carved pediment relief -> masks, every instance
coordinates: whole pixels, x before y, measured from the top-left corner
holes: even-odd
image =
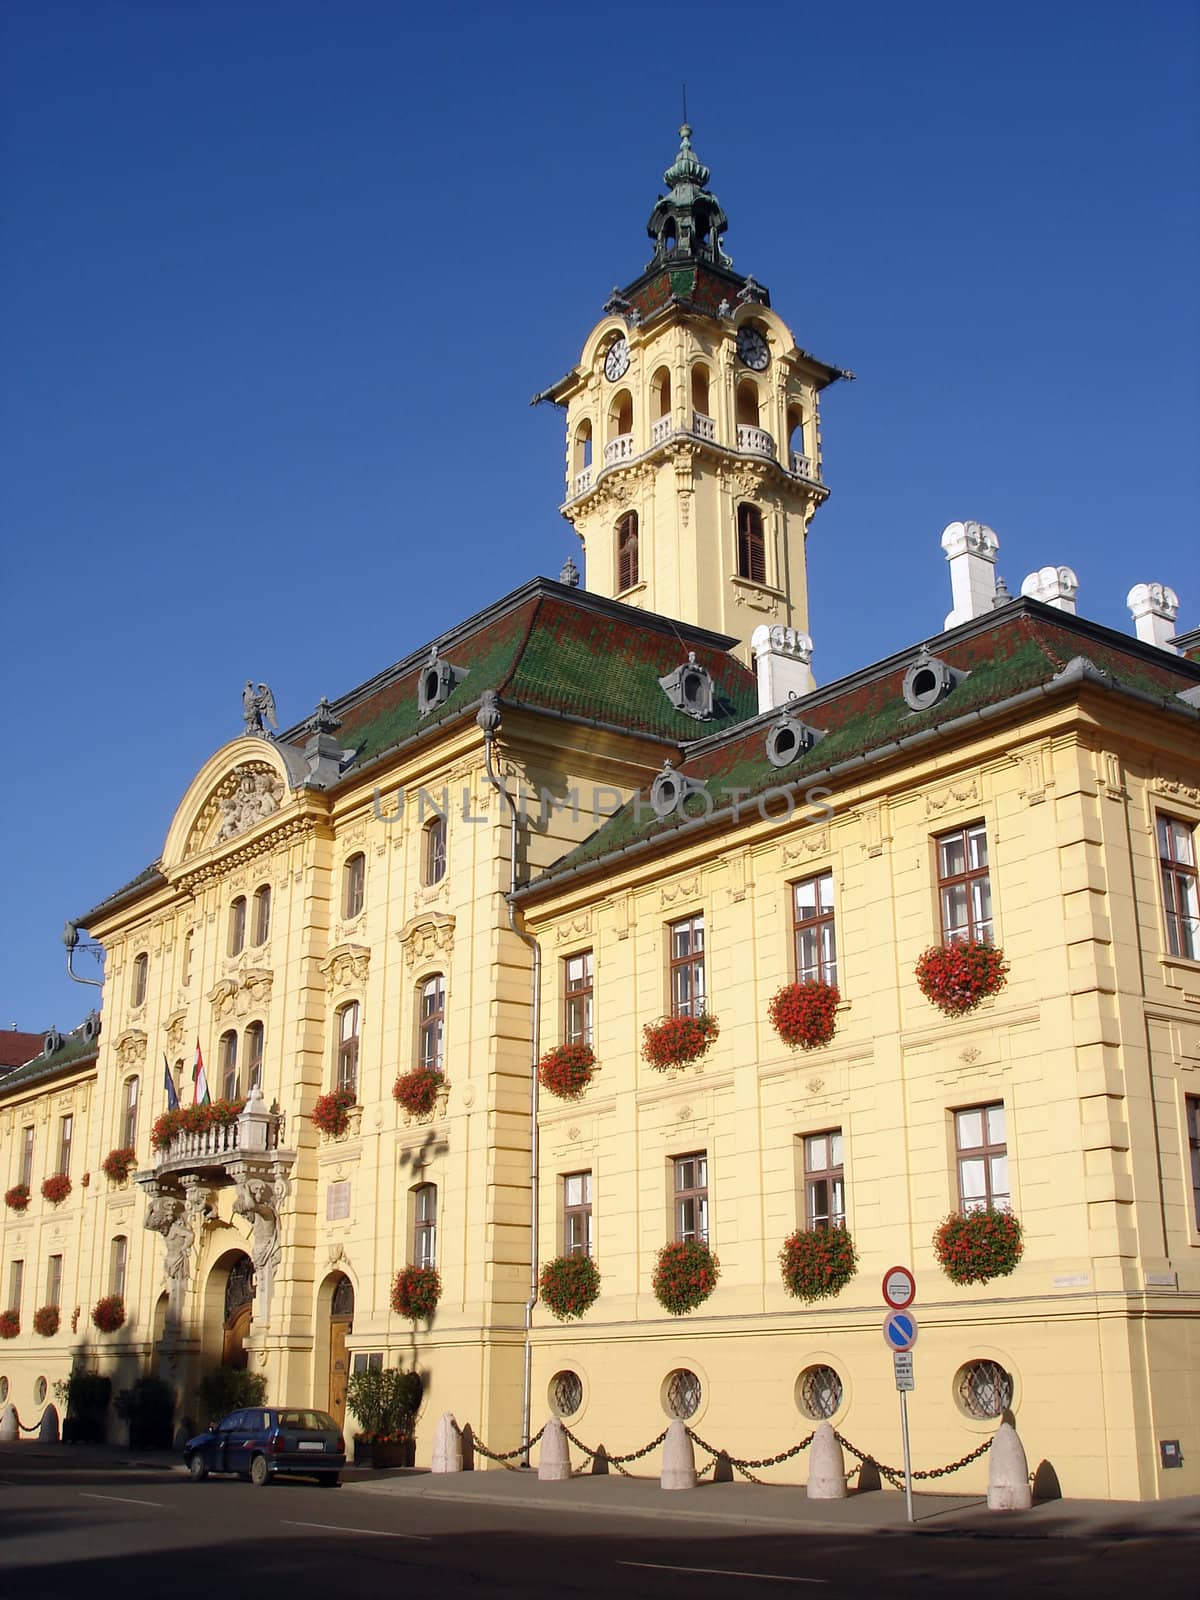
[[[397,935],[404,949],[406,965],[411,966],[439,955],[449,956],[453,951],[455,916],[445,913],[429,912],[417,915],[410,919]]]
[[[249,1015],[251,1011],[261,1010],[269,1003],[273,985],[273,975],[270,971],[248,970],[238,975],[223,979],[209,992],[208,998],[217,1019],[240,1018]]]
[[[363,985],[366,981],[370,959],[370,951],[366,946],[350,943],[344,943],[335,947],[320,968],[326,980],[327,991],[332,994],[343,988]]]
[[[139,1065],[146,1059],[147,1047],[147,1036],[144,1031],[137,1029],[128,1029],[119,1036],[115,1043],[116,1054],[122,1068],[127,1069]]]
[[[186,1010],[180,1009],[175,1012],[168,1018],[165,1029],[167,1045],[171,1053],[175,1054],[183,1049],[186,1018]]]
[[[184,852],[188,856],[238,836],[278,812],[284,796],[284,783],[275,770],[264,761],[248,761],[240,764],[227,774],[211,793],[193,824]]]

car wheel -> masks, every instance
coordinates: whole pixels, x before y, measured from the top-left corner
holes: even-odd
[[[264,1486],[269,1482],[269,1476],[268,1463],[266,1457],[262,1455],[255,1455],[251,1463],[250,1470],[250,1480],[254,1485],[259,1487]]]
[[[318,1475],[317,1480],[320,1486],[329,1488],[338,1487],[340,1483],[340,1476],[336,1473],[324,1473]]]
[[[208,1475],[208,1469],[201,1455],[197,1453],[193,1453],[187,1457],[185,1464],[190,1478],[197,1482],[205,1480]]]

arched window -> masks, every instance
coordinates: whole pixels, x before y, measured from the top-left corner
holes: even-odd
[[[651,394],[652,416],[656,419],[668,418],[671,413],[671,378],[669,369],[664,366],[659,368],[654,374],[651,381]]]
[[[701,363],[692,367],[691,376],[691,393],[693,412],[706,418],[710,416],[710,380],[708,368]]]
[[[181,961],[181,984],[185,986],[189,985],[191,980],[194,949],[194,932],[189,930],[184,937]]]
[[[109,1278],[109,1294],[123,1298],[125,1293],[128,1250],[128,1236],[118,1235],[112,1238],[110,1249]]]
[[[138,1007],[146,1002],[148,983],[148,954],[144,952],[138,954],[134,961],[133,968],[131,991],[131,1006]]]
[[[124,1101],[120,1144],[124,1148],[134,1148],[136,1144],[138,1117],[139,1089],[139,1077],[132,1076],[125,1081],[124,1090]]]
[[[352,919],[362,912],[365,901],[365,877],[366,859],[364,854],[360,852],[349,857],[345,862],[343,874],[343,915],[345,919]]]
[[[616,524],[617,591],[620,592],[635,586],[639,581],[638,514],[633,511],[624,514]]]
[[[413,1234],[412,1263],[419,1267],[435,1268],[437,1259],[437,1187],[432,1182],[417,1186],[412,1192],[413,1204]]]
[[[418,1053],[419,1064],[440,1073],[444,1068],[445,987],[443,974],[436,974],[422,982],[419,992]]]
[[[256,888],[253,899],[253,916],[252,941],[255,946],[260,946],[268,940],[270,933],[271,911],[271,889],[268,883]]]
[[[797,407],[789,407],[787,417],[790,456],[807,457],[805,442],[804,419],[802,411]]]
[[[229,1030],[220,1037],[218,1052],[218,1078],[221,1098],[228,1100],[237,1100],[239,1087],[238,1072],[238,1044],[236,1031]]]
[[[752,379],[744,379],[738,384],[736,397],[737,411],[737,421],[739,425],[760,427],[760,406],[758,386]]]
[[[592,466],[593,431],[590,419],[584,419],[576,429],[573,456],[573,471],[578,473]]]
[[[235,956],[243,950],[245,944],[246,928],[247,904],[244,896],[238,896],[231,903],[229,913],[227,952],[228,956]]]
[[[668,219],[663,228],[662,235],[664,253],[673,253],[677,247],[677,238],[676,225],[673,219]]]
[[[263,1022],[253,1022],[246,1028],[244,1036],[247,1092],[255,1088],[261,1089],[265,1034]]]
[[[632,396],[628,390],[621,390],[612,398],[608,418],[608,441],[611,442],[619,437],[633,434],[633,403]]]
[[[358,1002],[351,1002],[341,1008],[337,1014],[337,1060],[336,1065],[337,1087],[347,1089],[356,1096],[358,1079],[360,1007]]]
[[[421,877],[423,885],[430,886],[436,884],[445,876],[446,868],[447,830],[445,816],[438,814],[423,829]]]
[[[739,503],[737,510],[737,576],[762,584],[766,582],[765,544],[762,513],[756,506],[746,503]]]

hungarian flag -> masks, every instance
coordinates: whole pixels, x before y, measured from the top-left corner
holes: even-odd
[[[200,1045],[198,1040],[196,1050],[193,1071],[193,1105],[210,1103],[210,1095]]]
[[[175,1110],[179,1108],[179,1098],[165,1051],[164,1054],[164,1086],[168,1110]]]

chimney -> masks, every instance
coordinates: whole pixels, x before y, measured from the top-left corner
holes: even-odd
[[[1173,641],[1179,605],[1178,596],[1169,586],[1156,583],[1143,583],[1134,586],[1128,593],[1126,603],[1134,620],[1136,636],[1142,641],[1174,654],[1179,653]]]
[[[759,712],[763,712],[784,706],[791,699],[803,696],[815,691],[816,685],[811,669],[813,642],[807,634],[782,625],[759,625],[753,632],[750,643],[757,674]]]
[[[953,608],[946,618],[944,626],[948,629],[991,610],[995,589],[994,569],[999,540],[992,529],[978,522],[967,521],[950,523],[942,533],[941,544],[950,565]]]
[[[1075,598],[1078,591],[1078,578],[1071,568],[1064,566],[1045,566],[1026,576],[1021,585],[1021,595],[1033,598],[1055,608],[1072,614],[1076,612]]]

